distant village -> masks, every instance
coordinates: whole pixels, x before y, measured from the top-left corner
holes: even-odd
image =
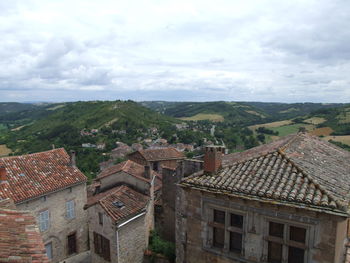
[[[152,263],[240,262],[293,263],[350,263],[350,153],[303,131],[241,152],[228,154],[226,147],[217,141],[206,141],[202,146],[181,143],[173,144],[162,138],[141,140],[130,145],[118,141],[105,162],[100,163],[100,172],[91,183],[75,164],[79,156],[73,151],[68,152],[62,148],[54,148],[48,151],[0,158],[0,262],[105,263]],[[87,148],[105,149],[104,143],[83,143],[80,147]],[[95,136],[100,131],[83,129],[80,136]],[[202,154],[189,156],[185,153],[194,151]],[[181,123],[176,129],[185,129]]]

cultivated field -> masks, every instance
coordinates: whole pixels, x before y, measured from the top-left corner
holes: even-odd
[[[6,156],[10,154],[11,152],[11,150],[10,149],[5,146],[7,145],[0,145],[0,157]]]
[[[254,130],[260,127],[270,128],[279,127],[284,125],[288,125],[292,123],[292,121],[290,120],[282,120],[284,121],[279,121],[267,123],[254,125],[253,126],[249,126],[250,129]]]
[[[343,136],[325,136],[324,139],[328,141],[331,140],[340,142],[345,144],[350,145],[350,135],[345,135]]]
[[[326,121],[326,119],[321,117],[314,117],[304,120],[304,122],[311,124],[317,125],[322,123]]]
[[[245,112],[258,116],[262,118],[266,118],[265,117],[264,115],[252,110],[246,110]]]
[[[216,122],[220,122],[224,121],[224,117],[222,115],[216,114],[199,114],[189,117],[183,117],[178,119],[184,120],[191,121],[208,120]]]
[[[298,123],[296,124],[286,125],[278,127],[274,127],[270,128],[271,130],[276,131],[279,133],[279,136],[285,136],[293,133],[297,133],[301,127],[305,127],[307,131],[310,131],[314,129],[315,127],[314,125],[306,124],[302,124]]]
[[[317,136],[329,136],[334,130],[332,128],[328,127],[324,127],[322,128],[318,128],[311,131],[310,133]]]

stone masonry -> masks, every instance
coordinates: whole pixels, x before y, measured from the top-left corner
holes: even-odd
[[[77,248],[78,253],[88,250],[87,214],[83,207],[86,202],[86,183],[81,183],[81,184],[74,186],[52,193],[48,194],[44,197],[41,197],[21,203],[17,204],[17,209],[20,210],[31,211],[37,220],[40,212],[47,210],[49,210],[50,220],[50,225],[49,229],[41,233],[45,245],[46,244],[52,242],[52,247],[53,257],[51,262],[58,262],[69,257],[67,250],[67,236],[76,232]],[[71,219],[66,219],[66,201],[69,201],[74,199],[75,207],[75,218]]]

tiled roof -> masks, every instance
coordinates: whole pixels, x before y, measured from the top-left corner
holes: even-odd
[[[226,156],[224,166],[215,174],[203,174],[190,176],[182,181],[182,185],[247,198],[270,201],[277,201],[283,204],[341,214],[348,213],[350,197],[350,153],[310,135],[304,134],[289,136],[277,142],[254,148],[239,154],[234,154],[230,156]]]
[[[34,218],[29,212],[4,209],[0,208],[0,262],[25,263],[23,262],[40,263],[45,263],[49,262],[46,253],[43,242]]]
[[[25,155],[0,158],[0,166],[5,166],[8,178],[8,184],[4,183],[0,184],[0,198],[10,197],[17,203],[33,198],[80,183],[86,182],[86,176],[80,172],[78,168],[69,165],[70,158],[66,151],[62,148],[53,150]]]
[[[177,159],[181,159],[185,158],[184,154],[176,149],[175,148],[167,147],[168,148],[150,149],[143,150],[137,151],[148,161],[155,161],[164,160]]]
[[[103,170],[97,177],[97,179],[101,179],[108,176],[118,173],[122,171],[135,177],[143,181],[150,182],[151,182],[151,178],[146,178],[144,175],[145,171],[145,167],[133,161],[129,160],[123,162],[110,167]],[[162,184],[161,175],[152,170],[151,169],[151,174],[156,176],[155,185],[155,190],[156,190],[160,189]]]
[[[125,185],[121,185],[102,193],[95,195],[88,199],[88,203],[87,208],[98,203],[115,222],[120,222],[124,220],[128,219],[144,210],[149,200],[149,197],[138,192],[132,189]],[[120,208],[116,206],[116,201],[123,205]]]

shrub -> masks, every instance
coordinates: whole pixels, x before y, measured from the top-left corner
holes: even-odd
[[[150,237],[149,248],[152,252],[164,255],[170,262],[174,262],[175,260],[175,244],[171,242],[166,241],[161,238],[157,232],[158,231],[152,231]]]

